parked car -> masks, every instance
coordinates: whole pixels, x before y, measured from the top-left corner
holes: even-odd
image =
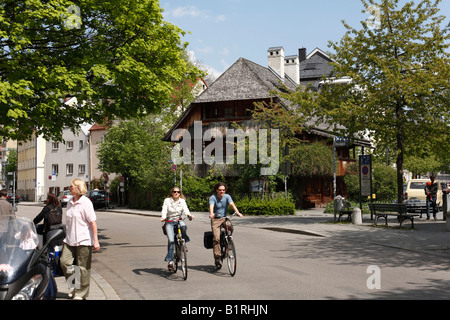
[[[12,203],[11,204],[13,203],[14,195],[13,193],[8,193],[7,198],[8,202]],[[15,195],[15,203],[19,203],[19,196]]]
[[[108,202],[109,202],[109,197],[107,197],[105,190],[89,190],[86,195],[92,202],[95,209],[99,208],[106,207]]]
[[[62,207],[68,206],[67,205],[67,203],[74,197],[70,194],[70,190],[64,190],[60,192],[58,196],[58,200],[60,201]]]
[[[405,200],[409,200],[413,198],[416,198],[420,200],[426,200],[426,197],[424,189],[426,185],[427,182],[431,180],[427,179],[412,179],[407,182],[407,183],[405,195]],[[437,200],[438,208],[441,208],[443,204],[442,195],[442,190],[441,185],[439,181],[435,181],[439,184],[438,185]]]

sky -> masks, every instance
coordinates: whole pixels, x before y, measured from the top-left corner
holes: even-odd
[[[365,8],[360,0],[221,0],[160,0],[160,7],[164,10],[163,15],[165,20],[179,27],[187,33],[182,40],[189,42],[188,49],[192,57],[207,67],[209,73],[213,74],[216,78],[241,57],[250,60],[263,66],[267,66],[267,49],[271,47],[283,46],[286,55],[296,55],[299,48],[305,47],[308,54],[317,47],[326,52],[333,50],[329,46],[329,41],[338,42],[346,32],[342,19],[353,28],[360,29],[360,21],[365,21],[370,18],[372,14],[360,12]],[[440,14],[447,16],[446,22],[450,21],[450,0],[443,0],[440,4]]]

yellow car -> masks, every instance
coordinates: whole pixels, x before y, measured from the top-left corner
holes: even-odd
[[[429,179],[412,179],[408,181],[407,180],[405,195],[405,200],[409,200],[413,198],[416,198],[420,200],[426,200],[426,196],[424,190],[427,182],[431,182],[431,180]],[[438,208],[442,207],[443,203],[442,196],[442,190],[441,185],[439,181],[435,180],[435,181],[438,185],[437,199],[436,202],[438,206]]]

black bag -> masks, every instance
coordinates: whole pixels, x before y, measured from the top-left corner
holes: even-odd
[[[212,231],[206,231],[208,232],[204,232],[204,247],[207,249],[212,249],[213,247],[213,236]]]
[[[52,227],[50,226],[59,225],[62,223],[62,215],[58,209],[56,208],[50,208],[47,217],[47,222],[50,229]]]

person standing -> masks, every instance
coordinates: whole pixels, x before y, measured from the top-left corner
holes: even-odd
[[[12,205],[8,202],[7,197],[8,193],[6,189],[2,189],[1,191],[0,189],[0,215],[15,215],[15,213]]]
[[[83,180],[76,178],[71,181],[70,192],[73,197],[67,204],[66,217],[66,236],[63,242],[63,249],[61,257],[61,267],[65,276],[66,280],[73,274],[72,267],[75,260],[76,265],[79,269],[80,278],[74,281],[79,281],[78,286],[75,282],[75,289],[69,296],[77,300],[83,300],[87,298],[89,294],[90,282],[90,274],[92,255],[92,250],[97,251],[101,248],[98,239],[96,217],[92,202],[85,195],[87,189],[86,184]]]
[[[435,176],[431,174],[430,179],[431,180],[430,184],[425,187],[426,201],[426,208],[427,220],[430,220],[430,206],[432,207],[433,217],[435,221],[438,218],[436,217],[437,213],[437,197],[438,187],[439,187],[437,182],[435,182]]]
[[[165,259],[168,263],[168,267],[169,271],[173,271],[174,243],[175,242],[174,225],[175,227],[180,219],[180,223],[182,235],[186,243],[190,241],[186,231],[187,228],[185,222],[181,220],[183,214],[189,218],[191,221],[193,217],[190,212],[188,208],[186,203],[185,198],[181,191],[178,187],[173,187],[170,194],[164,201],[162,209],[161,221],[166,223],[164,226],[168,240],[168,251]]]
[[[229,204],[239,217],[243,217],[235,205],[230,195],[225,193],[226,191],[226,187],[225,183],[219,182],[214,186],[214,190],[216,193],[211,196],[209,200],[209,210],[211,222],[211,227],[213,235],[213,254],[216,266],[219,270],[221,268],[220,235],[220,227],[225,221],[227,214],[227,209]]]
[[[36,226],[40,221],[44,220],[42,233],[44,238],[44,244],[45,242],[47,232],[51,230],[57,226],[62,226],[62,208],[56,195],[52,193],[48,193],[46,201],[46,204],[39,214],[33,219],[33,222]]]

